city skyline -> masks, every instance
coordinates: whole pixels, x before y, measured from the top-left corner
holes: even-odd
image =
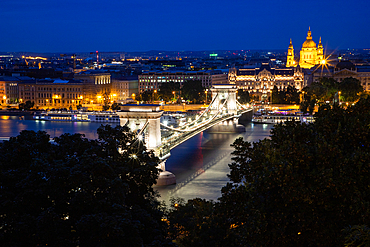
[[[104,2],[92,1],[76,1],[67,0],[62,3],[39,0],[31,2],[20,0],[4,2],[0,11],[0,30],[3,37],[0,41],[0,50],[12,52],[26,51],[37,52],[90,52],[98,50],[111,51],[144,51],[155,50],[178,51],[264,49],[287,49],[291,38],[295,49],[299,49],[304,41],[309,27],[311,28],[313,40],[318,43],[320,36],[325,49],[369,48],[370,33],[368,25],[370,18],[366,12],[370,4],[364,0],[353,1],[351,5],[344,1],[326,1],[296,2],[288,0],[278,2],[270,1],[264,3],[237,1],[227,4],[222,1],[154,1],[144,0],[133,2],[124,1],[118,2],[109,0]]]

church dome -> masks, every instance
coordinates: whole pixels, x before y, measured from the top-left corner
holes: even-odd
[[[312,39],[310,28],[309,27],[309,32],[308,30],[306,41],[302,44],[302,48],[316,48],[316,44]]]
[[[316,43],[311,39],[312,40],[307,40],[303,43],[302,48],[316,48]]]

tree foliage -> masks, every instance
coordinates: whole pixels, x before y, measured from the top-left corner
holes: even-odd
[[[186,100],[193,101],[191,102],[196,103],[205,100],[205,90],[202,85],[202,82],[199,80],[188,80],[183,83],[183,87],[181,89],[181,93],[183,98]]]
[[[167,82],[169,83],[162,83],[159,88],[158,94],[160,98],[167,102],[174,98],[173,92],[174,92],[178,95],[179,90],[180,92],[180,85],[177,81],[176,83],[172,82]]]
[[[360,95],[363,91],[363,86],[362,88],[361,83],[358,79],[350,77],[349,78],[345,78],[339,85],[339,89],[341,92],[341,96],[343,97],[343,101],[355,102],[355,101],[359,99]]]
[[[277,104],[296,104],[300,103],[298,90],[294,87],[290,85],[288,85],[288,87],[286,89],[282,90],[279,91],[277,87],[275,85],[272,91],[272,99],[272,103]]]
[[[174,217],[174,228],[183,233],[178,236],[183,246],[193,246],[189,242],[200,234],[217,243],[213,246],[222,246],[223,241],[228,240],[227,246],[343,246],[347,243],[362,243],[368,241],[368,228],[364,226],[370,222],[370,144],[370,99],[361,99],[355,106],[345,109],[335,106],[323,105],[319,110],[314,124],[302,124],[294,122],[288,122],[274,126],[270,139],[265,139],[252,144],[239,138],[231,145],[236,149],[233,153],[229,183],[223,188],[220,202],[213,203],[212,208],[207,201],[198,202],[203,207],[194,207],[194,200],[177,209],[173,215],[179,215],[182,209],[187,210],[181,214],[194,215],[198,220],[196,224],[188,221],[181,221]],[[218,231],[205,227],[213,222],[224,222]],[[358,226],[349,231],[342,230],[351,226]],[[357,241],[356,236],[361,232],[361,239]],[[195,233],[190,231],[193,224]]]
[[[141,100],[147,102],[152,100],[152,97],[153,91],[145,91],[141,93],[140,96]]]
[[[338,93],[341,92],[341,101],[345,101],[354,102],[359,99],[361,91],[363,93],[363,89],[359,80],[351,77],[349,78],[345,78],[342,82],[338,82],[332,78],[322,77],[318,82],[314,82],[308,87],[304,89],[308,96],[320,102],[333,101],[334,97],[338,97]]]
[[[134,134],[125,127],[118,126],[114,128],[106,124],[98,129],[99,140],[89,140],[78,134],[64,134],[51,143],[48,135],[44,132],[22,131],[19,136],[11,138],[0,145],[0,185],[1,194],[0,205],[1,211],[0,224],[1,228],[0,239],[3,245],[10,246],[128,246],[157,246],[166,245],[166,239],[165,225],[161,220],[163,214],[161,206],[157,201],[152,186],[155,182],[158,175],[157,165],[158,159],[137,142]]]
[[[121,104],[115,102],[115,103],[112,104],[111,107],[112,110],[120,110],[120,108]]]
[[[237,94],[238,98],[237,99],[241,104],[245,104],[250,102],[250,96],[248,90],[246,90],[238,89]]]
[[[29,101],[27,101],[24,103],[20,103],[18,107],[19,107],[20,110],[24,110],[27,111],[31,110],[34,106],[34,102],[32,102],[28,100]]]

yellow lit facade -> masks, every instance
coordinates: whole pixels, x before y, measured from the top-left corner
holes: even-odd
[[[261,100],[265,100],[269,95],[270,97],[272,89],[276,86],[278,90],[286,90],[290,86],[294,87],[300,92],[304,86],[304,74],[301,68],[275,68],[271,67],[269,63],[262,63],[261,67],[251,68],[230,68],[228,75],[228,82],[231,84],[236,84],[238,89],[247,90],[249,93],[259,97]]]
[[[323,46],[321,42],[321,36],[319,42],[319,43],[316,47],[316,43],[313,41],[311,32],[309,27],[309,29],[306,39],[302,45],[300,52],[299,62],[295,61],[294,55],[294,51],[291,39],[290,44],[288,48],[288,51],[286,67],[295,67],[299,64],[301,68],[309,69],[318,64],[321,64],[324,60]]]

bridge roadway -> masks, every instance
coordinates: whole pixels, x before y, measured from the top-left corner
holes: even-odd
[[[216,125],[224,121],[225,121],[238,117],[243,114],[247,112],[252,111],[252,108],[244,109],[237,111],[237,114],[225,114],[219,117],[214,118],[213,120],[207,123],[202,125],[198,128],[194,129],[195,130],[185,132],[181,132],[181,134],[177,134],[180,132],[176,132],[175,134],[168,138],[163,138],[162,140],[162,144],[158,147],[156,148],[155,152],[160,158],[161,159],[165,159],[170,154],[170,150],[174,148],[189,139],[203,131]]]

